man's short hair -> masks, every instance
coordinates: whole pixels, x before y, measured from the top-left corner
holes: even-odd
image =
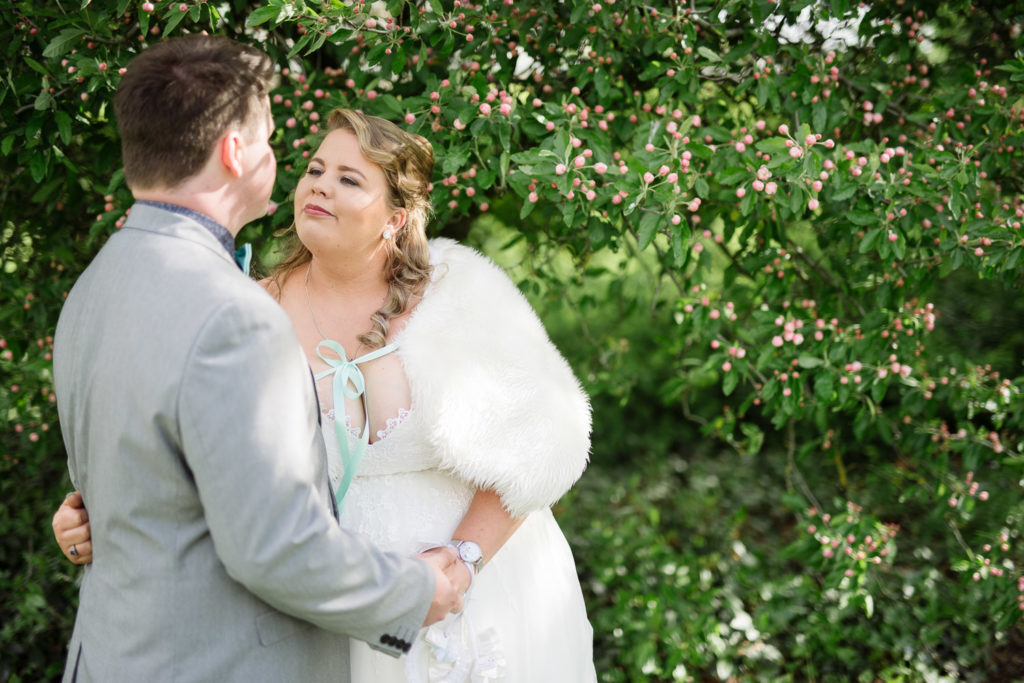
[[[219,137],[235,125],[248,135],[252,134],[257,116],[266,115],[262,103],[274,84],[274,65],[268,56],[257,49],[220,36],[191,35],[167,39],[147,49],[131,62],[121,80],[114,101],[118,127],[122,142],[122,153],[126,182],[133,188],[174,187],[198,173],[206,163]]]

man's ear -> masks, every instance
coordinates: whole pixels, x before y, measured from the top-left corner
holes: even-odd
[[[230,130],[219,140],[219,147],[221,163],[228,172],[237,178],[241,177],[244,171],[243,157],[245,146],[245,142],[240,132],[236,130]]]

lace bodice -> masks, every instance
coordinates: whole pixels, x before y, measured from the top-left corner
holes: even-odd
[[[388,420],[386,429],[378,431],[377,440],[369,445],[347,494],[341,517],[341,527],[369,536],[380,548],[408,555],[416,554],[423,545],[447,541],[467,509],[475,490],[449,474],[439,471],[418,412],[414,407]],[[342,467],[333,416],[328,410],[321,425],[328,453],[328,466],[332,487],[336,487],[341,479]],[[351,444],[357,439],[358,429],[346,431]]]

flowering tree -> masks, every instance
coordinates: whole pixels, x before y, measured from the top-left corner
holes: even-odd
[[[22,553],[26,562],[0,566],[0,583],[22,599],[1,609],[21,616],[4,641],[24,643],[69,619],[52,613],[48,596],[67,590],[45,547],[24,549],[25,527],[54,505],[65,485],[50,373],[52,333],[63,295],[104,238],[120,226],[131,199],[120,172],[110,104],[119,75],[138,50],[164,36],[207,30],[257,44],[281,65],[281,83],[273,97],[282,206],[316,142],[321,118],[334,106],[354,107],[402,123],[435,145],[435,229],[460,236],[482,215],[511,227],[531,257],[525,289],[565,295],[586,324],[617,298],[638,296],[622,280],[642,282],[663,411],[687,414],[711,436],[753,459],[770,448],[785,454],[774,499],[788,508],[792,529],[782,535],[789,566],[765,590],[714,608],[757,620],[731,636],[698,632],[691,647],[618,628],[627,600],[615,576],[592,576],[591,603],[606,680],[667,680],[702,670],[725,678],[737,671],[880,677],[943,670],[980,671],[1005,640],[1017,637],[1024,600],[1021,545],[1022,403],[1019,359],[1000,369],[933,338],[943,323],[943,283],[983,280],[986,297],[1017,290],[1024,247],[1020,149],[1024,144],[1021,2],[691,0],[690,4],[626,0],[505,2],[268,0],[255,9],[244,2],[88,0],[41,9],[17,0],[0,8],[7,65],[0,87],[2,286],[0,408],[11,422],[0,446],[3,499],[21,502],[0,528],[4,558]],[[599,406],[602,394],[626,404],[639,389],[630,374],[649,361],[631,358],[628,336],[610,324],[583,336],[568,352]],[[283,207],[246,231],[266,261],[274,259],[270,236],[291,221]],[[42,672],[58,650],[23,648],[23,668]],[[836,634],[845,625],[872,642],[852,647]],[[804,605],[800,629],[781,603]],[[558,254],[570,254],[577,269],[558,270]],[[25,565],[49,578],[25,583]]]

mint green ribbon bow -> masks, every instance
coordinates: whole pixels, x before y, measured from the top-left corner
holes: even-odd
[[[343,467],[342,479],[334,495],[340,515],[345,495],[369,443],[370,417],[364,375],[357,365],[376,359],[397,349],[399,345],[393,344],[384,346],[353,360],[349,360],[341,344],[333,340],[326,339],[318,343],[316,350],[317,354],[330,368],[315,375],[316,381],[333,374],[332,391],[335,414],[335,426]],[[361,400],[364,411],[364,425],[354,449],[350,449],[348,435],[345,428],[346,416],[345,399]],[[321,346],[335,353],[336,357],[329,357],[322,352]]]

